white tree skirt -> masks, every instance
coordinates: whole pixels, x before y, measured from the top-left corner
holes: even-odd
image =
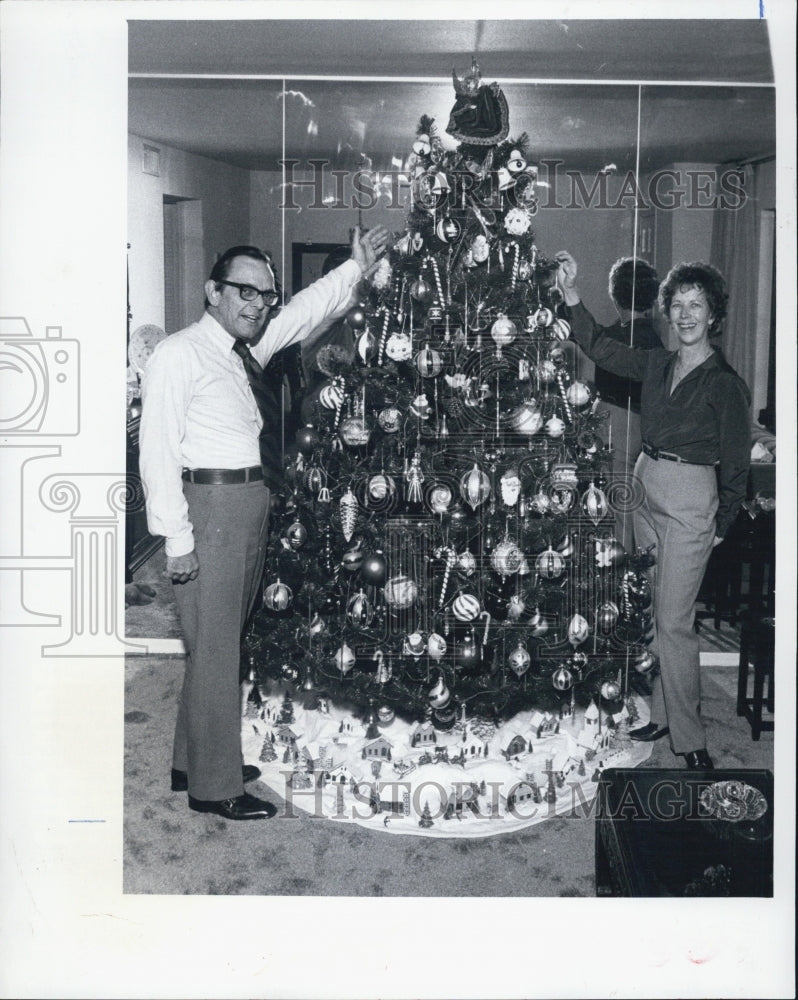
[[[284,690],[276,686],[264,694],[260,708],[248,702],[244,713],[242,740],[245,761],[261,768],[263,782],[284,801],[284,815],[310,814],[387,833],[431,837],[483,837],[516,832],[556,816],[591,817],[599,773],[606,767],[634,768],[650,757],[652,744],[629,741],[626,721],[608,729],[604,712],[600,729],[595,705],[561,719],[532,711],[523,712],[496,728],[480,719],[461,720],[446,733],[395,719],[368,738],[363,722],[330,704],[311,712],[295,705],[293,722],[280,721]],[[647,722],[648,708],[642,699],[635,700],[640,717],[633,727]],[[260,759],[267,739],[277,757],[269,762]],[[419,825],[427,810],[431,824]],[[381,803],[375,813],[373,806],[378,797]],[[541,801],[536,803],[535,784]]]

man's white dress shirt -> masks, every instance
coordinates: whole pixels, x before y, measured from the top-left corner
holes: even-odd
[[[261,465],[258,439],[263,421],[254,399],[241,358],[233,352],[234,339],[207,311],[199,321],[159,342],[146,367],[142,382],[142,416],[139,435],[140,471],[145,490],[148,525],[151,534],[166,536],[166,556],[182,556],[194,550],[194,535],[182,486],[182,470],[195,468],[238,469]],[[264,368],[274,353],[302,339],[349,300],[352,288],[361,278],[360,266],[352,259],[297,294],[269,324],[257,345],[250,345],[254,357]]]

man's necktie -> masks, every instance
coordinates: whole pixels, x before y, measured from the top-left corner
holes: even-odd
[[[280,432],[281,402],[279,388],[270,383],[263,369],[242,340],[235,338],[232,349],[241,358],[251,390],[263,420],[263,425],[259,438],[259,450],[266,483],[273,487],[279,486],[282,474]]]

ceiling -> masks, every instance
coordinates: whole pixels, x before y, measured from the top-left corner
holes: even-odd
[[[775,151],[775,104],[766,24],[761,21],[547,21],[525,20],[469,21],[328,21],[131,21],[129,27],[129,130],[145,138],[250,170],[274,170],[281,158],[323,158],[342,168],[360,164],[365,155],[376,169],[389,169],[393,158],[405,160],[422,114],[433,116],[444,145],[456,145],[444,132],[454,100],[451,69],[463,75],[475,53],[486,82],[499,81],[509,104],[511,137],[527,131],[533,158],[560,158],[568,168],[597,169],[611,162],[623,170],[635,167],[639,127],[641,170],[651,170],[674,161],[735,162],[772,156]]]

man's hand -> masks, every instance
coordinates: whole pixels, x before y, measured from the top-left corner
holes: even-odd
[[[559,265],[557,276],[557,283],[561,290],[566,304],[575,305],[581,300],[576,286],[577,270],[577,263],[570,253],[566,251],[561,251],[556,254],[555,258]]]
[[[368,275],[375,265],[377,260],[386,250],[389,239],[389,234],[385,226],[379,225],[370,230],[370,231],[361,237],[359,225],[355,227],[352,240],[352,257],[359,265],[364,276]]]
[[[173,557],[167,556],[166,561],[166,570],[165,575],[171,578],[173,583],[184,583],[197,578],[199,570],[199,563],[196,550],[194,550],[184,555]]]

